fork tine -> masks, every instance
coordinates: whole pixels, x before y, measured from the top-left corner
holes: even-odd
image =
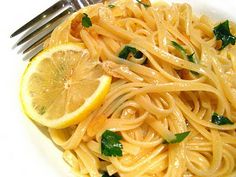
[[[27,61],[26,60],[30,61],[39,53],[43,50],[43,43],[39,44],[41,45],[36,46],[34,50],[31,51],[23,56],[23,61]]]
[[[18,46],[22,44],[32,38],[38,34],[42,31],[47,29],[58,20],[62,19],[61,18],[66,16],[67,15],[71,14],[71,13],[75,11],[71,8],[69,8],[65,10],[61,13],[46,23],[38,28],[34,31],[28,35],[26,36],[17,43],[16,46]]]
[[[21,33],[29,28],[39,21],[44,19],[58,10],[65,6],[68,2],[65,0],[61,0],[59,1],[47,9],[37,16],[21,27],[13,33],[12,33],[10,37],[13,37]]]
[[[49,31],[49,32],[45,34],[45,35],[35,42],[28,47],[23,51],[23,55],[24,54],[28,52],[36,47],[45,41],[50,37],[52,31]]]

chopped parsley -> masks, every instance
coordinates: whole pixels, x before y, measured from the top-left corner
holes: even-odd
[[[150,7],[150,3],[145,3],[141,0],[136,0],[137,2],[141,4],[145,7],[147,8]]]
[[[177,49],[181,54],[183,58],[188,60],[189,61],[193,63],[197,63],[195,57],[194,59],[194,54],[196,53],[189,54],[191,55],[187,55],[187,53],[186,49],[184,49],[181,45],[174,41],[171,41],[173,46],[176,48],[174,49]]]
[[[212,116],[212,118],[211,122],[218,125],[235,124],[233,122],[226,117],[222,115],[218,115],[218,114],[214,112]]]
[[[175,136],[176,138],[168,142],[166,139],[163,143],[166,144],[173,144],[181,142],[189,135],[190,131],[186,131],[188,132],[179,133],[175,134]]]
[[[189,61],[190,62],[194,63],[196,64],[197,62],[194,56],[195,55],[194,51],[192,54],[188,55],[187,54],[186,48],[185,50],[181,45],[174,41],[171,41],[173,46],[175,47],[175,49],[179,51],[184,59]],[[194,71],[191,71],[193,74],[197,75],[200,74]]]
[[[86,13],[83,13],[82,21],[82,25],[87,28],[90,28],[88,27],[92,26],[92,24],[91,20]]]
[[[118,56],[121,58],[126,59],[127,59],[129,54],[132,53],[134,57],[138,59],[142,57],[143,55],[143,53],[135,48],[130,46],[125,46],[120,52]]]
[[[187,56],[188,61],[192,62],[193,63],[197,63],[195,58],[194,55],[196,53],[193,52],[192,54],[188,55]],[[191,71],[191,73],[193,73],[194,75],[198,75],[200,74],[194,71]]]
[[[123,147],[121,143],[118,141],[122,139],[122,137],[121,136],[109,130],[107,130],[102,134],[101,143],[101,153],[106,156],[114,156],[114,157],[118,156],[122,156],[122,151]]]
[[[186,58],[187,55],[186,54],[187,52],[181,45],[174,41],[171,41],[173,46],[176,48],[174,49],[177,49],[181,54],[183,58]]]
[[[114,175],[110,176],[109,175],[107,172],[104,172],[102,176],[103,177],[116,177]]]
[[[194,56],[195,53],[194,52],[192,54],[188,55],[187,54],[188,61],[193,62],[191,63],[196,63]]]
[[[221,40],[222,42],[222,44],[220,48],[218,49],[220,50],[224,49],[226,46],[230,44],[235,45],[235,43],[236,37],[231,34],[229,27],[229,22],[227,19],[225,22],[221,23],[215,27],[214,26],[213,32],[216,37],[216,40]]]
[[[116,6],[112,4],[109,4],[108,7],[110,8],[114,8]]]

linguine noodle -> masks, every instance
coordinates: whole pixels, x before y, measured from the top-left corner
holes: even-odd
[[[121,0],[113,3],[114,7],[108,7],[107,3],[90,6],[80,10],[72,15],[53,31],[50,39],[45,43],[45,48],[68,42],[76,42],[83,43],[88,50],[91,58],[98,60],[107,74],[112,76],[112,84],[109,92],[103,104],[95,110],[84,120],[78,124],[70,126],[64,129],[55,129],[49,128],[48,130],[53,141],[64,150],[64,159],[70,165],[77,176],[89,176],[94,177],[101,176],[103,171],[107,171],[110,176],[114,174],[123,177],[149,177],[154,176],[177,177],[206,176],[211,177],[236,176],[236,124],[228,125],[218,125],[211,122],[213,111],[229,118],[232,122],[236,122],[236,47],[232,44],[222,50],[217,50],[220,44],[214,37],[213,30],[215,24],[206,16],[197,17],[192,12],[191,6],[187,4],[174,4],[156,3],[147,8],[142,4],[128,0]],[[108,129],[122,135],[123,157],[109,157],[101,154],[101,137],[103,132]],[[126,60],[118,57],[119,53],[125,45],[131,46],[142,52],[142,58],[136,59],[132,56]],[[183,47],[189,54],[194,53],[195,63],[189,61],[183,58],[177,49],[172,45],[171,41],[175,41]],[[183,142],[172,144],[163,144],[163,140],[170,140],[176,133],[180,133],[190,131],[190,133]],[[81,23],[82,14],[87,13],[92,22],[92,27],[84,28]],[[231,32],[235,35],[236,31],[234,24],[230,23]]]

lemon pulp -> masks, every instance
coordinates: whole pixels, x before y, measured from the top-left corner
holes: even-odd
[[[20,96],[21,94],[21,101],[25,112],[29,117],[45,126],[53,128],[63,128],[73,124],[75,124],[86,118],[90,113],[102,103],[110,87],[111,79],[109,76],[105,75],[98,60],[92,59],[90,58],[88,50],[81,45],[71,43],[69,44],[63,44],[46,50],[37,55],[31,62],[27,68],[22,78]]]

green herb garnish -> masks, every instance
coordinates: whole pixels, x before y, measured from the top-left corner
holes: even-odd
[[[185,50],[181,45],[174,41],[171,41],[173,46],[176,48],[174,49],[177,49],[181,54],[184,59],[189,61],[193,63],[197,63],[197,62],[194,56],[195,55],[194,51],[192,54],[188,55],[187,54],[186,48]],[[197,75],[200,74],[194,71],[191,71],[193,74]]]
[[[188,61],[193,62],[191,63],[196,63],[194,56],[195,53],[191,53],[193,54],[187,55]]]
[[[151,6],[150,5],[143,2],[141,1],[143,0],[136,0],[137,2],[141,4],[145,7],[147,8]]]
[[[137,50],[136,48],[129,46],[125,46],[121,51],[118,56],[121,58],[126,59],[127,59],[128,55],[131,53],[132,53],[134,57],[138,59],[142,57],[143,56],[142,52]]]
[[[109,4],[108,7],[110,8],[114,8],[116,6],[112,4]]]
[[[92,24],[91,20],[86,13],[83,13],[82,21],[82,25],[87,28],[90,28],[88,27],[92,26]]]
[[[174,49],[177,49],[181,54],[183,58],[188,60],[189,61],[193,63],[197,63],[194,57],[194,54],[196,53],[193,53],[189,55],[187,55],[187,53],[186,49],[184,49],[181,45],[174,41],[171,41],[173,46],[176,48]]]
[[[104,172],[102,176],[103,177],[116,177],[114,175],[110,176],[109,175],[107,172]]]
[[[193,63],[197,63],[195,58],[194,55],[196,53],[191,53],[193,54],[187,55],[188,62],[189,61]],[[191,71],[191,73],[193,73],[195,75],[199,75],[199,73],[194,71]]]
[[[122,150],[123,146],[122,145],[119,141],[120,140],[123,138],[119,135],[109,130],[107,130],[102,134],[101,143],[101,153],[106,156],[122,156]]]
[[[187,52],[181,45],[174,41],[171,41],[173,46],[176,48],[174,49],[177,49],[181,54],[184,59],[186,59],[187,53],[186,55]]]
[[[218,125],[235,124],[233,122],[226,117],[222,115],[218,115],[218,114],[214,112],[212,116],[212,118],[211,122]]]
[[[189,135],[190,131],[186,131],[188,132],[179,133],[175,134],[175,136],[176,138],[168,142],[166,139],[163,143],[164,144],[173,144],[178,143],[182,141]]]
[[[213,31],[215,36],[216,36],[216,40],[221,40],[222,42],[221,48],[218,49],[221,50],[226,47],[226,46],[230,44],[235,45],[235,43],[236,37],[231,34],[229,27],[229,21],[227,20],[224,22],[219,24],[218,26],[214,27]]]

